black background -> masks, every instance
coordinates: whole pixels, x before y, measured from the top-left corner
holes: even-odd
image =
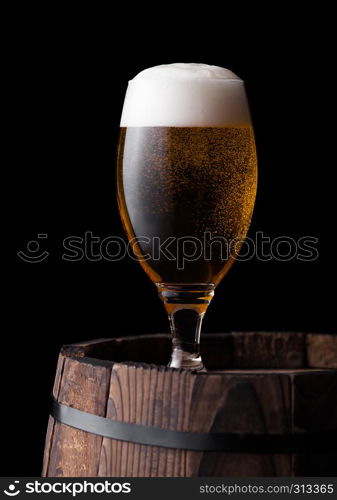
[[[62,344],[96,337],[168,331],[168,323],[155,289],[137,263],[132,261],[62,262],[62,239],[69,235],[83,236],[86,230],[97,236],[124,236],[116,206],[114,168],[119,122],[127,81],[143,68],[169,62],[203,62],[230,68],[245,80],[255,128],[259,163],[259,188],[250,236],[261,230],[270,237],[286,235],[295,239],[308,235],[319,238],[319,259],[314,262],[261,262],[253,260],[236,264],[219,286],[204,323],[204,331],[273,330],[333,332],[335,316],[332,287],[334,181],[333,176],[333,139],[329,132],[330,108],[334,92],[330,72],[332,57],[328,12],[307,9],[297,13],[283,4],[260,12],[241,4],[233,13],[225,3],[219,11],[214,8],[185,14],[164,4],[155,8],[129,6],[124,12],[92,9],[22,11],[15,22],[12,89],[14,143],[9,148],[13,188],[7,225],[14,251],[11,255],[10,296],[9,320],[2,332],[8,343],[3,352],[5,410],[9,420],[3,429],[10,438],[1,475],[39,475],[48,409],[48,400],[54,377],[57,354]],[[51,254],[43,263],[28,264],[15,255],[39,234],[47,232],[48,236],[40,245]]]

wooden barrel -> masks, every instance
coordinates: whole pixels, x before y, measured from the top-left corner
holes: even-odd
[[[138,428],[159,431],[175,444],[177,436],[189,437],[214,435],[228,443],[228,449],[217,449],[217,437],[214,450],[187,449],[137,442],[137,437],[132,442],[109,437],[96,431],[94,425],[89,433],[71,421],[64,423],[57,413],[49,419],[44,458],[43,476],[136,477],[251,476],[337,476],[337,449],[332,445],[337,427],[337,336],[319,334],[244,332],[223,334],[204,334],[202,341],[203,359],[208,370],[205,374],[165,367],[170,351],[170,337],[161,334],[97,340],[64,346],[59,357],[53,393],[58,410],[77,409],[80,417],[102,417],[98,423],[131,423],[131,431]]]

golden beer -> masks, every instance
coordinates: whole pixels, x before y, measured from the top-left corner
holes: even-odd
[[[118,196],[122,220],[129,239],[137,239],[134,249],[142,266],[154,283],[218,283],[232,265],[234,255],[233,243],[244,239],[250,224],[256,193],[257,171],[254,134],[251,126],[235,127],[125,127],[121,129],[118,162]],[[167,241],[171,241],[160,255],[154,246]],[[223,246],[227,241],[229,251],[225,252]],[[176,253],[186,252],[185,257]]]

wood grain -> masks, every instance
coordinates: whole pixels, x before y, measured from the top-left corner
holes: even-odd
[[[99,464],[99,454],[102,437],[67,426],[54,421],[51,444],[46,444],[49,449],[46,465],[43,471],[43,477],[78,477],[84,476],[96,477]],[[63,363],[63,372],[58,374],[61,380],[57,398],[59,402],[99,416],[105,416],[107,396],[110,376],[110,369],[104,366],[92,365],[87,362],[81,362],[76,359],[64,358]]]
[[[199,378],[202,383],[195,392],[195,414],[191,419],[194,424],[191,429],[196,432],[206,428],[208,432],[218,432],[264,434],[283,434],[290,431],[290,413],[291,399],[289,377],[285,375],[254,375],[246,376],[242,371],[234,375],[221,375]],[[289,475],[291,466],[290,455],[280,455],[229,453],[204,453],[199,466],[198,475],[203,476],[230,476],[234,477],[251,475],[260,476],[280,476]]]
[[[54,431],[56,422],[53,417],[49,416],[47,431],[46,436],[44,457],[42,473],[42,477],[47,477],[48,473],[49,464],[51,456],[51,448],[54,441]],[[63,372],[64,360],[64,356],[60,353],[58,360],[53,390],[53,397],[58,400],[60,388]]]
[[[329,430],[337,428],[337,344],[334,337],[317,334],[249,332],[251,333],[214,334],[204,337],[203,348],[209,371],[204,374],[164,367],[169,351],[169,337],[165,335],[148,335],[83,342],[63,347],[58,363],[53,394],[59,402],[84,411],[116,420],[180,431],[201,432],[226,432],[264,434],[285,434],[291,432],[308,432]],[[78,430],[56,422],[50,416],[47,432],[42,476],[53,477],[61,476],[116,477],[271,476],[284,476],[337,475],[337,454],[279,454],[200,452],[143,445],[105,438]]]
[[[271,368],[275,369],[280,368],[304,368],[306,359],[305,352],[305,337],[303,333],[288,333],[275,332],[271,334],[267,332],[241,332],[233,335],[234,339],[234,359],[233,363],[236,368]]]
[[[337,369],[337,335],[332,335],[308,334],[306,337],[307,352],[308,364],[310,367],[323,368],[332,368]]]
[[[337,371],[333,370],[329,371],[322,370],[321,372],[309,373],[311,372],[300,373],[292,377],[293,405],[293,425],[292,430],[295,432],[316,432],[323,429],[327,431],[332,430],[337,428]],[[337,473],[337,442],[336,445],[336,453],[318,454],[306,453],[294,454],[293,473],[297,476],[311,475],[324,476],[335,476]]]

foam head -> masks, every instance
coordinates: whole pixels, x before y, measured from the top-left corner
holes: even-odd
[[[177,64],[161,65],[143,70],[129,82],[124,104],[121,120],[121,127],[149,127],[153,126],[180,127],[200,127],[245,126],[251,123],[250,114],[243,81],[231,71],[222,67],[198,64],[175,63]]]

